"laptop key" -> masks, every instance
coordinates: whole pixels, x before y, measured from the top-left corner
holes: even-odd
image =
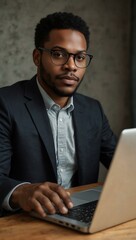
[[[77,206],[72,208],[72,210],[71,208],[67,214],[65,214],[65,218],[66,217],[76,220],[87,223],[91,222],[94,212],[96,208],[97,202],[99,201],[95,200],[97,201],[90,202],[83,204]],[[59,215],[63,215],[64,217],[64,215],[59,213]]]

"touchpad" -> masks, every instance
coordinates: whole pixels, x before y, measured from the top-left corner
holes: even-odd
[[[100,190],[94,189],[90,189],[88,190],[77,192],[72,194],[71,198],[74,204],[74,206],[88,202],[95,201],[95,200],[99,200],[100,194],[101,194],[101,190],[99,189]]]

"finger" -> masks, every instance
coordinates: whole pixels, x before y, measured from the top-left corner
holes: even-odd
[[[32,201],[28,204],[31,204],[31,208],[30,206],[29,211],[33,211],[32,210],[38,213],[41,217],[45,217],[46,215],[46,213],[40,202],[36,199],[32,199],[34,200],[30,200]]]
[[[58,211],[64,214],[68,212],[68,210],[64,204],[62,200],[57,193],[49,189],[48,188],[48,193],[46,190],[46,196],[42,197],[41,198],[41,199],[38,198],[39,201],[43,203],[41,204],[44,204],[44,206],[48,211],[48,212],[52,213],[56,213],[55,212]],[[52,211],[56,211],[54,212]]]
[[[72,201],[70,197],[70,193],[65,190],[62,186],[58,185],[56,186],[55,187],[55,191],[59,196],[60,198],[63,202],[67,208],[72,208],[73,206],[73,205]]]
[[[67,191],[68,196],[72,195],[70,193],[70,192]]]
[[[55,214],[56,213],[56,209],[53,203],[48,197],[43,195],[42,193],[41,196],[40,194],[37,198],[37,201],[42,205],[43,209],[45,209],[46,212],[50,214]]]
[[[46,195],[59,211],[64,214],[68,212],[68,208],[74,207],[73,206],[73,205],[70,198],[69,197],[69,196],[65,190],[61,187],[60,188],[58,184],[57,186],[53,186],[53,191],[51,188],[46,191]]]

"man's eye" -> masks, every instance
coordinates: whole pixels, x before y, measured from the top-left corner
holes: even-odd
[[[56,58],[61,58],[65,57],[65,54],[61,51],[53,51],[52,54],[53,57]]]
[[[86,59],[86,55],[84,54],[80,54],[76,55],[76,60],[79,61],[84,61]]]

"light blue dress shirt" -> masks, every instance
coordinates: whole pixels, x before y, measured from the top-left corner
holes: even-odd
[[[72,117],[72,112],[74,108],[73,101],[73,97],[69,98],[69,100],[66,106],[62,108],[51,99],[41,86],[37,80],[38,87],[40,91],[43,98],[47,113],[49,118],[53,136],[55,149],[57,165],[57,178],[58,184],[59,184],[65,188],[67,188],[71,187],[72,178],[76,170],[76,157],[75,146],[74,131]]]

